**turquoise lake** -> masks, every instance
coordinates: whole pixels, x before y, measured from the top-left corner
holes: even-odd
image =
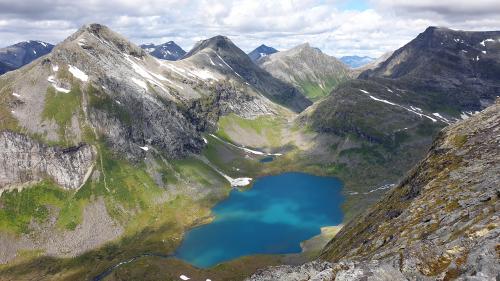
[[[320,233],[320,228],[324,226],[339,225],[342,221],[343,215],[340,207],[343,200],[341,193],[342,184],[338,179],[330,177],[322,177],[301,173],[291,172],[273,176],[268,176],[257,179],[251,189],[245,191],[233,190],[227,199],[217,204],[212,210],[215,217],[214,221],[208,224],[197,227],[187,232],[182,243],[176,252],[175,256],[197,267],[205,268],[243,256],[255,254],[276,254],[297,253],[301,252],[300,242],[311,238]]]

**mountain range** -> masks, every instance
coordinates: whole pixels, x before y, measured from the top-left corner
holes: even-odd
[[[363,280],[369,276],[425,279],[496,275],[495,239],[498,235],[498,218],[495,214],[498,181],[498,137],[500,65],[500,32],[469,32],[430,27],[404,46],[362,70],[352,71],[342,62],[306,44],[254,60],[223,35],[200,41],[180,59],[170,60],[153,56],[158,46],[138,46],[101,24],[87,24],[53,48],[52,52],[24,66],[0,76],[0,244],[1,280],[89,280],[102,276],[113,279],[176,280],[183,274],[217,280],[338,280]],[[267,266],[299,262],[292,257],[249,256],[208,269],[199,269],[169,256],[174,253],[187,229],[211,221],[211,206],[227,197],[235,184],[286,171],[301,171],[340,178],[343,183],[345,225],[333,239],[320,245],[319,252],[300,256],[300,266]],[[273,157],[273,161],[265,164],[262,157]]]
[[[248,55],[253,62],[257,62],[259,60],[264,57],[278,52],[279,51],[271,47],[265,46],[267,45],[262,44],[251,52],[249,53],[248,54]]]
[[[186,53],[183,49],[174,42],[170,41],[159,45],[152,44],[152,43],[140,45],[146,52],[155,57],[160,59],[173,61],[181,59]]]
[[[6,72],[16,69],[29,63],[36,59],[49,53],[55,45],[40,41],[30,41],[32,40],[18,43],[4,48],[0,48],[0,75]]]
[[[340,58],[340,60],[351,68],[356,68],[364,66],[376,60],[376,59],[371,57],[365,56],[359,56],[356,55],[352,56],[344,56]]]

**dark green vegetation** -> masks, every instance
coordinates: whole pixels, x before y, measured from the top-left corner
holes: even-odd
[[[84,202],[79,200],[73,196],[73,192],[63,190],[56,185],[46,180],[28,188],[21,192],[15,191],[7,192],[0,197],[0,204],[2,207],[0,210],[0,228],[15,233],[30,233],[29,223],[33,220],[39,223],[43,223],[49,218],[51,210],[48,208],[56,208],[60,209],[57,224],[61,229],[74,229],[81,221]]]
[[[81,106],[81,93],[79,85],[80,84],[74,83],[69,93],[65,93],[57,92],[53,87],[49,87],[45,96],[45,107],[41,117],[44,119],[53,119],[59,127],[59,136],[60,140],[67,144],[73,142],[70,140],[65,140],[72,137],[66,132],[66,128],[71,125],[71,119],[75,116],[80,121],[82,117],[80,112]]]

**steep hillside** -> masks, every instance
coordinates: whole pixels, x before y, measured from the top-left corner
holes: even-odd
[[[323,53],[318,49],[312,47],[306,43],[289,50],[270,55],[258,61],[259,66],[266,70],[278,79],[293,85],[302,91],[306,96],[312,100],[317,100],[329,94],[333,88],[350,78],[350,73],[348,67],[336,59]]]
[[[186,53],[183,49],[174,42],[170,41],[159,45],[152,44],[152,43],[148,44],[144,44],[139,47],[143,48],[147,53],[159,59],[168,60],[173,61],[181,59]]]
[[[248,55],[253,62],[256,62],[264,57],[265,57],[271,54],[276,53],[279,51],[277,50],[272,47],[267,46],[263,44],[262,44],[251,52],[249,53],[248,54]]]
[[[4,73],[21,67],[27,64],[40,57],[50,53],[54,45],[40,41],[30,41],[32,40],[18,43],[4,48],[0,48],[0,75]]]
[[[450,126],[441,131],[427,155],[406,177],[399,185],[386,194],[382,200],[345,226],[324,249],[321,258],[330,262],[318,261],[300,266],[279,266],[259,271],[247,280],[361,280],[453,280],[458,278],[469,280],[495,280],[500,270],[498,240],[500,233],[498,210],[500,176],[500,99],[496,104],[474,116]]]
[[[188,61],[200,65],[217,69],[225,74],[233,77],[251,87],[268,98],[272,101],[287,107],[297,112],[301,112],[312,103],[296,89],[290,85],[275,78],[265,71],[254,64],[251,60],[243,51],[233,44],[229,38],[222,36],[217,36],[212,38],[198,42],[185,56],[182,61]]]
[[[494,98],[500,94],[500,31],[480,32],[457,31],[444,28],[430,27],[413,40],[393,53],[391,57],[374,69],[362,73],[360,77],[364,78],[397,79],[413,90],[425,95],[438,94],[444,102],[450,104],[450,109],[454,110],[455,117],[459,116],[461,111],[476,111],[493,102]]]

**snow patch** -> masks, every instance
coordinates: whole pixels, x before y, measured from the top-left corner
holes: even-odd
[[[382,99],[377,98],[371,95],[369,95],[370,98],[377,101],[392,105],[398,106],[398,105],[392,102]],[[364,92],[369,93],[365,91],[364,91]],[[360,90],[362,91],[364,90]]]
[[[45,42],[39,41],[37,42],[45,47],[47,47],[47,44]]]
[[[392,93],[394,92],[390,89],[388,88],[387,87],[387,91],[391,92]]]
[[[78,68],[71,65],[69,65],[69,72],[76,78],[84,82],[88,81],[88,75],[87,75],[82,71],[78,69]]]
[[[146,146],[142,147],[140,145],[139,148],[145,151],[148,151],[150,149]]]
[[[365,195],[371,193],[381,190],[383,190],[391,188],[395,186],[395,184],[387,184],[383,185],[379,187],[373,189],[367,192],[362,193],[365,194]]]
[[[55,76],[50,75],[47,79],[52,85],[55,89],[56,91],[65,93],[69,93],[71,91],[68,89],[66,89],[58,86],[56,81],[54,77]]]
[[[425,117],[429,119],[433,122],[437,122],[438,121],[434,118],[420,112],[418,111],[422,111],[422,110],[416,107],[410,106],[410,108],[391,102],[386,100],[377,98],[371,95],[369,95],[370,98],[374,100],[388,104],[395,106],[400,107],[421,117]]]
[[[64,89],[66,88],[59,87],[54,84],[53,83],[53,87],[54,87],[56,91],[65,93],[69,93],[71,91],[68,89]]]
[[[243,150],[248,153],[258,155],[266,155],[275,156],[279,156],[283,155],[279,153],[271,154],[255,150],[249,149],[245,147],[241,146],[238,146],[229,142],[227,142],[221,139],[215,135],[214,134],[210,134],[210,136],[211,136],[218,140],[236,148]]]
[[[495,42],[495,40],[491,38],[487,38],[489,39],[486,39],[480,42],[481,45],[484,46],[485,46],[485,43],[488,42]],[[500,42],[500,39],[499,40]]]
[[[207,144],[208,144],[208,142],[206,138],[203,138],[204,143]]]
[[[239,77],[242,79],[244,78],[242,77],[229,65],[221,58],[223,57],[220,57],[220,55],[216,53],[217,57],[229,68]]]
[[[142,80],[138,79],[134,77],[131,78],[133,82],[145,90],[149,89],[148,88],[146,82],[145,82]]]
[[[366,94],[369,94],[369,92],[365,90],[361,89],[359,89],[360,91]]]
[[[180,275],[180,277],[178,277],[182,280],[190,280],[190,278],[184,275]]]
[[[57,65],[53,65],[52,68],[53,71],[56,72],[59,70],[59,66]]]
[[[211,79],[213,80],[217,80],[217,79],[209,70],[205,69],[196,69],[192,71],[192,73],[203,80]]]
[[[449,124],[453,123],[438,113],[431,113],[443,122]]]
[[[420,108],[415,106],[410,106],[411,109],[415,111],[423,112],[424,111]]]
[[[212,59],[211,58],[208,54],[205,54],[208,58],[210,62],[213,66],[216,66]]]
[[[18,98],[22,97],[20,95],[16,93],[12,93],[13,96]]]

